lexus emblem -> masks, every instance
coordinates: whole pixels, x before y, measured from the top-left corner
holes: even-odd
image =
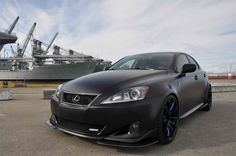
[[[78,103],[80,100],[80,96],[79,95],[75,95],[72,97],[72,100],[74,103]]]

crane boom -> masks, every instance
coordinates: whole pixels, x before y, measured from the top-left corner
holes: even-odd
[[[19,16],[17,16],[17,17],[12,24],[9,29],[9,30],[6,31],[6,32],[1,32],[1,36],[2,34],[3,33],[4,37],[6,35],[4,35],[5,33],[8,37],[9,36],[9,38],[12,38],[11,34],[17,23],[19,19]],[[4,45],[4,43],[1,43],[0,46],[0,54],[1,52],[1,51]],[[15,37],[15,40],[17,40],[17,37]],[[14,43],[12,42],[7,42],[10,43]],[[10,35],[8,35],[9,33]]]
[[[19,57],[23,57],[24,54],[26,49],[31,37],[33,34],[34,30],[36,26],[36,23],[34,23],[30,30],[24,43],[21,49],[19,50],[18,55]]]
[[[11,34],[17,23],[19,19],[19,16],[17,16],[17,17],[12,24],[9,29],[7,33],[10,34]]]
[[[49,52],[48,51],[52,44],[55,40],[58,34],[58,32],[57,32],[52,39],[47,48],[43,54],[45,55]]]

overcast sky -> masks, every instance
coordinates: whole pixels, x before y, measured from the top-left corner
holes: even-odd
[[[7,29],[16,16],[20,16],[19,22],[14,30],[19,38],[18,42],[22,42],[33,23],[37,21],[37,25],[34,37],[39,39],[45,42],[49,42],[55,33],[59,31],[59,35],[55,43],[67,49],[70,49],[97,57],[113,61],[130,54],[161,51],[183,51],[192,55],[200,64],[205,70],[213,72],[227,72],[230,68],[230,64],[232,64],[232,69],[236,72],[236,0],[139,0],[37,0],[0,0],[0,29]],[[30,45],[26,54],[30,56]]]

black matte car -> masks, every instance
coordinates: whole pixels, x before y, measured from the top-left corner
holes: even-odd
[[[123,146],[144,146],[159,142],[163,144],[169,144],[175,137],[177,132],[179,120],[198,110],[210,111],[212,99],[211,87],[207,75],[193,58],[187,54],[180,52],[164,52],[162,53],[147,53],[124,57],[104,71],[87,75],[65,83],[59,86],[58,89],[51,99],[51,118],[46,122],[49,127],[58,129],[64,132],[81,137],[93,139],[98,143],[106,145]]]

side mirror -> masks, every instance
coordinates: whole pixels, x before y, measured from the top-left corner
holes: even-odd
[[[107,70],[109,70],[110,66],[108,66],[104,67],[105,72]]]
[[[190,73],[196,71],[196,65],[194,64],[184,64],[182,68],[182,73]]]

